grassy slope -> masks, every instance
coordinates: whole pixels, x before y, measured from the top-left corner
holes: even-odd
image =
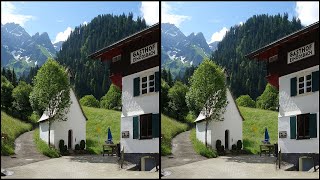
[[[48,144],[44,141],[41,138],[40,140],[39,129],[37,128],[34,133],[33,135],[34,141],[36,145],[38,151],[47,156],[52,158],[56,158],[60,157],[60,153],[59,150],[58,150],[54,148],[49,148]]]
[[[244,107],[239,106],[240,111],[243,116],[245,120],[243,122],[243,147],[250,152],[255,154],[259,152],[260,150],[259,144],[260,145],[262,140],[264,140],[264,135],[265,127],[267,127],[270,138],[270,142],[273,144],[277,142],[278,122],[278,112],[259,109]]]
[[[6,114],[5,112],[1,111],[1,133],[4,133],[8,135],[8,139],[3,141],[1,137],[1,155],[10,155],[14,154],[14,141],[17,137],[23,133],[32,129],[32,125],[28,123],[23,122],[18,119],[12,117]]]
[[[192,143],[194,149],[197,153],[198,154],[208,158],[213,158],[217,157],[217,152],[214,150],[210,148],[206,148],[205,144],[201,142],[201,141],[196,138],[196,131],[194,127],[191,131],[190,135],[190,139]]]
[[[119,143],[120,139],[120,128],[121,112],[119,111],[110,110],[98,108],[87,107],[83,106],[84,113],[85,113],[88,119],[86,127],[87,149],[90,152],[96,154],[100,154],[102,151],[102,145],[107,138],[107,128],[110,126],[111,131],[114,143]],[[97,129],[97,128],[101,130],[97,130]]]
[[[171,141],[173,137],[179,133],[187,130],[187,125],[183,123],[177,121],[162,114],[161,117],[161,132],[163,135],[164,136],[161,141],[161,155],[167,155],[171,154]]]

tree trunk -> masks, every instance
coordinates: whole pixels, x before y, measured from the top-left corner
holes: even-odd
[[[206,117],[205,122],[206,120],[205,133],[205,147],[207,147],[207,133],[208,125],[208,121]]]
[[[49,121],[48,132],[48,145],[50,149],[50,128],[51,126],[50,119],[47,121]]]

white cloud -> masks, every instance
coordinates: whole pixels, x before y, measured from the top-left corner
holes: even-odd
[[[178,28],[182,22],[186,20],[190,20],[192,18],[189,16],[181,15],[177,15],[172,13],[173,8],[166,2],[161,2],[161,22],[164,23],[168,23],[175,24]]]
[[[16,7],[10,2],[1,2],[1,23],[4,24],[12,22],[16,23],[22,26],[24,26],[25,23],[30,20],[35,19],[35,17],[30,15],[26,15],[18,14],[16,12]]]
[[[67,39],[70,34],[72,30],[72,29],[73,28],[69,27],[63,32],[59,32],[56,36],[56,38],[54,42],[52,43],[60,42],[58,41],[63,41],[67,40]]]
[[[241,25],[245,24],[241,21],[239,23],[239,25],[243,26]]]
[[[64,20],[57,20],[58,23],[64,22]]]
[[[212,38],[211,36],[211,41],[208,43],[211,43],[217,41],[221,41],[228,30],[226,27],[224,27],[218,32],[213,33]]]
[[[142,2],[141,5],[140,9],[142,16],[145,19],[146,23],[146,24],[151,25],[155,24],[159,22],[159,1],[153,1],[148,2]]]
[[[85,21],[81,24],[85,25],[89,24]]]
[[[302,2],[296,2],[296,7],[295,9],[297,16],[301,21],[302,25],[309,25],[317,21],[319,21],[319,1],[315,1],[311,2],[303,1],[304,2],[300,1]]]

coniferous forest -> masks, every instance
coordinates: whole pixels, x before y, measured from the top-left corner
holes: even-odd
[[[96,16],[91,22],[86,25],[81,25],[75,28],[67,40],[63,43],[62,48],[57,54],[57,61],[68,68],[71,72],[73,78],[71,82],[74,86],[76,95],[80,98],[86,95],[92,94],[95,98],[99,99],[106,94],[111,84],[109,77],[109,73],[107,65],[97,60],[87,58],[88,55],[109,45],[121,39],[147,27],[145,20],[139,17],[135,20],[133,20],[133,14],[129,12],[128,16],[124,14],[120,15],[113,15],[109,14]]]
[[[261,95],[265,88],[267,83],[266,78],[266,64],[262,62],[260,63],[245,58],[245,55],[274,41],[298,30],[302,28],[300,20],[295,18],[291,20],[288,19],[288,15],[286,12],[283,16],[279,14],[274,16],[264,15],[255,15],[247,20],[243,25],[232,26],[223,39],[218,45],[218,50],[214,51],[210,58],[225,69],[229,77],[228,83],[233,94],[236,97],[247,94],[254,99]]]

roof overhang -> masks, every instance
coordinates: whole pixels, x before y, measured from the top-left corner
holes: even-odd
[[[122,53],[122,48],[126,45],[139,38],[143,36],[153,32],[160,29],[159,23],[158,23],[131,35],[116,42],[91,54],[87,57],[93,59],[98,59],[101,61],[111,60],[112,58],[113,57]]]
[[[318,21],[302,29],[292,33],[267,45],[246,55],[244,56],[247,58],[256,60],[261,61],[267,61],[269,57],[278,54],[279,48],[281,46],[284,44],[289,43],[294,41],[298,38],[319,28],[319,21]]]

